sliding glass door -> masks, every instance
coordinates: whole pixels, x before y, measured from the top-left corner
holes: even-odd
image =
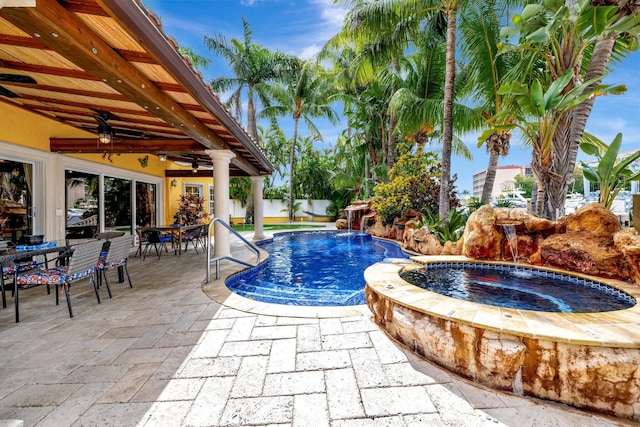
[[[100,219],[99,210],[100,206],[99,195],[99,175],[76,171],[65,170],[65,186],[66,190],[65,195],[67,212],[66,229],[66,239],[79,239],[92,237],[100,228]]]
[[[32,191],[33,181],[33,164],[27,163],[0,158],[0,240],[9,240],[15,244],[19,242],[22,237],[33,233],[33,221],[34,211]]]

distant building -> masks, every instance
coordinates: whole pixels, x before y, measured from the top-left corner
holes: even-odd
[[[502,191],[506,190],[513,189],[515,185],[515,178],[517,175],[526,176],[531,176],[532,174],[530,165],[524,166],[509,165],[507,166],[498,166],[496,169],[496,175],[492,191],[491,192],[491,197],[497,197]],[[473,196],[480,198],[482,196],[482,192],[486,178],[487,168],[473,174]]]

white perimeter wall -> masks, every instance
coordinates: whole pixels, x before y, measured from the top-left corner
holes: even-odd
[[[296,213],[296,218],[301,218],[308,217],[307,221],[312,221],[313,217],[303,212],[305,211],[320,215],[326,215],[326,208],[330,205],[330,200],[296,200],[297,203],[300,203],[300,208]],[[286,202],[280,200],[263,200],[264,206],[264,218],[281,218],[285,223],[288,219],[287,207]],[[232,218],[245,218],[246,209],[242,207],[239,201],[231,199],[230,202],[230,214]]]

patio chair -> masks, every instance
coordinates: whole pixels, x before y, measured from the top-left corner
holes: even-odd
[[[70,290],[70,284],[89,277],[94,290],[99,304],[100,298],[95,279],[95,269],[103,247],[104,241],[100,240],[95,240],[75,246],[65,265],[29,272],[22,274],[19,273],[14,276],[14,283],[16,307],[16,322],[19,322],[18,305],[18,289],[23,288],[27,288],[40,285],[47,285],[54,284],[56,287],[56,305],[60,304],[58,293],[59,288],[64,290],[70,317],[73,318]]]
[[[185,252],[186,252],[190,242],[193,247],[197,255],[198,253],[198,245],[203,246],[202,242],[201,237],[204,225],[195,228],[182,233],[180,245],[182,241],[185,242]]]
[[[168,252],[167,243],[171,242],[173,246],[173,235],[163,233],[159,230],[149,229],[142,232],[143,239],[147,240],[142,255],[144,261],[146,258],[146,256],[152,245],[153,245],[159,260],[162,254],[162,250],[163,248],[167,254]]]
[[[122,268],[126,274],[131,289],[133,287],[127,267],[129,254],[133,243],[133,235],[123,235],[123,236],[112,239],[108,242],[108,250],[106,254],[102,253],[96,267],[99,277],[101,276],[104,280],[110,299],[112,295],[107,276],[107,270],[115,267]]]

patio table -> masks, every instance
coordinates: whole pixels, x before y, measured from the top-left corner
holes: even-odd
[[[142,232],[149,230],[157,230],[166,233],[171,233],[174,237],[174,243],[177,239],[178,246],[177,255],[181,257],[182,251],[181,238],[184,232],[196,229],[200,227],[206,226],[206,224],[180,225],[181,224],[172,224],[168,225],[162,225],[142,227],[137,227],[136,231],[138,235],[138,244],[139,248],[138,251],[142,256]]]
[[[51,242],[46,242],[41,245],[36,245],[30,246],[25,250],[17,250],[14,248],[7,250],[5,254],[0,256],[0,269],[13,265],[15,269],[14,276],[27,269],[20,269],[22,267],[16,262],[23,259],[32,259],[37,256],[44,256],[44,263],[47,268],[49,260],[48,255],[52,253],[57,253],[56,258],[58,258],[71,250],[73,246],[68,244],[52,246]],[[14,279],[14,298],[16,322],[20,321],[18,309],[19,305],[18,288],[17,283]],[[4,282],[4,272],[0,277],[0,284],[2,296],[2,300],[3,308],[6,308],[6,298]]]

